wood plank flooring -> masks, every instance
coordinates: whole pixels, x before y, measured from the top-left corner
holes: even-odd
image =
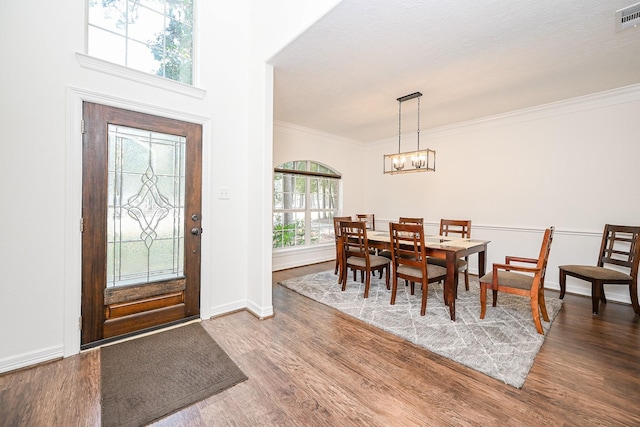
[[[483,426],[640,426],[640,320],[628,305],[610,303],[601,308],[600,316],[592,316],[590,298],[568,295],[522,389],[517,389],[417,347],[277,285],[279,280],[334,268],[330,262],[273,273],[273,300],[275,317],[263,321],[244,311],[204,321],[203,325],[246,374],[249,380],[157,422],[157,426]],[[90,352],[0,376],[0,426],[100,426],[100,394],[99,351]]]

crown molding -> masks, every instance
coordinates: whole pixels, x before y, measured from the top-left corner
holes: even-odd
[[[628,86],[569,99],[513,111],[430,129],[421,130],[421,134],[425,139],[444,137],[498,127],[506,126],[519,123],[570,114],[617,105],[640,101],[640,83]],[[397,136],[379,140],[367,145],[369,147],[386,145],[397,140]]]

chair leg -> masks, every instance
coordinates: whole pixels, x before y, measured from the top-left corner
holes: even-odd
[[[538,298],[538,304],[540,308],[540,312],[545,322],[549,322],[549,318],[548,313],[546,308],[546,304],[544,294],[544,288],[539,289]]]
[[[594,280],[592,283],[592,313],[594,314],[598,314],[600,298],[601,298],[602,288],[602,283],[598,281]]]
[[[346,285],[348,273],[348,267],[347,265],[343,265],[341,268],[341,272],[339,282],[340,283],[342,284],[342,291],[345,291],[346,289]]]
[[[629,287],[632,306],[636,315],[640,315],[640,307],[638,299],[637,286],[637,281],[636,283],[635,281],[631,283]]]
[[[559,299],[563,299],[565,295],[566,289],[566,272],[562,269],[560,267],[559,272],[559,276],[560,294]]]
[[[423,277],[422,288],[422,293],[421,312],[421,316],[424,316],[426,313],[427,296],[428,292],[428,283]]]
[[[487,288],[487,284],[481,282],[480,285],[480,300],[481,306],[480,319],[484,319],[486,312],[486,306]]]
[[[498,291],[497,289],[493,289],[493,299],[492,306],[496,308],[498,295]]]
[[[395,303],[397,288],[398,280],[396,275],[394,274],[392,285],[391,296],[390,305],[394,305]]]
[[[537,297],[533,297],[530,299],[531,311],[532,309],[532,314],[536,329],[539,334],[544,335],[544,333],[540,319],[539,305],[539,301]]]
[[[466,291],[469,291],[469,279],[468,266],[467,268],[464,272],[465,283],[465,287]]]
[[[370,281],[372,273],[373,274],[371,270],[367,270],[366,273],[366,279],[365,286],[364,297],[365,299],[368,298],[370,286]],[[365,274],[364,270],[363,269],[362,273]]]
[[[386,282],[386,287],[388,291],[390,288],[390,270],[391,266],[389,265],[388,264],[385,268],[386,272],[385,280]]]

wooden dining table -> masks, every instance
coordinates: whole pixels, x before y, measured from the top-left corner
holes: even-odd
[[[478,274],[480,278],[485,274],[487,245],[491,241],[465,238],[452,237],[435,235],[425,235],[425,247],[427,256],[445,259],[446,263],[447,274],[444,287],[444,301],[449,307],[451,321],[455,321],[455,301],[457,293],[458,277],[457,259],[477,253],[478,255]],[[389,232],[381,231],[367,231],[367,237],[369,242],[369,246],[376,249],[390,250],[391,245]]]

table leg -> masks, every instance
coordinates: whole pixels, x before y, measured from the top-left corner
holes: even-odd
[[[485,249],[479,252],[478,255],[478,264],[479,278],[485,275],[486,267],[486,246]]]
[[[455,252],[447,251],[446,256],[446,262],[447,274],[445,282],[445,288],[444,293],[445,303],[448,303],[450,311],[450,317],[452,321],[455,321],[455,291],[458,285],[458,273]]]

